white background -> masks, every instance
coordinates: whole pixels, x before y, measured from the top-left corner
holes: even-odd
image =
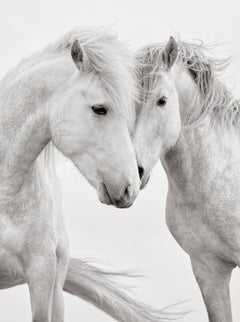
[[[58,166],[62,180],[65,218],[71,242],[72,254],[80,256],[95,257],[110,263],[117,269],[137,269],[149,276],[147,279],[134,280],[131,284],[138,287],[133,290],[143,301],[159,307],[184,300],[188,300],[182,308],[194,311],[182,320],[188,322],[205,322],[207,318],[200,294],[192,274],[188,257],[176,243],[168,231],[164,218],[164,212],[167,183],[165,175],[160,164],[157,165],[147,188],[141,192],[133,207],[126,210],[120,210],[102,205],[98,201],[96,193],[69,162],[63,162]],[[207,43],[224,44],[215,51],[218,56],[233,54],[235,58],[226,75],[229,86],[237,93],[240,85],[240,14],[239,1],[201,0],[197,1],[145,0],[121,0],[117,1],[109,0],[62,1],[58,0],[20,1],[2,1],[0,12],[0,36],[1,50],[0,73],[3,77],[5,72],[27,54],[56,39],[74,26],[85,25],[110,26],[118,32],[121,38],[130,40],[135,48],[149,42],[167,40],[170,35],[180,36],[182,40],[201,39]],[[26,285],[0,292],[0,321],[8,322],[13,321],[23,322],[30,321],[30,308],[28,291]],[[65,295],[66,322],[109,322],[113,320],[95,308],[72,296]],[[233,275],[231,287],[234,321],[240,321],[240,273],[236,270]]]

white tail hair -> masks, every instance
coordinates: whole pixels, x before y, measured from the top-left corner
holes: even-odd
[[[159,310],[155,309],[152,307],[134,299],[126,292],[127,287],[124,285],[114,280],[114,276],[130,276],[120,273],[114,273],[108,272],[87,263],[86,260],[71,258],[69,264],[66,278],[64,286],[64,291],[79,297],[88,302],[89,302],[112,317],[117,321],[122,322],[167,322],[179,319],[187,314],[187,312],[174,312],[170,309],[176,307],[172,305]],[[22,277],[1,273],[0,276],[0,289],[4,289],[9,288],[26,283],[26,282]]]
[[[185,315],[185,313],[180,313],[168,312],[169,307],[158,310],[151,307],[131,298],[126,291],[127,287],[113,279],[114,275],[123,275],[125,274],[111,273],[107,272],[95,267],[80,259],[71,258],[70,261],[64,286],[64,290],[83,299],[97,307],[118,321],[123,322],[161,322],[175,320]]]

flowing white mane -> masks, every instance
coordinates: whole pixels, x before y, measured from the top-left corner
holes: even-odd
[[[195,108],[187,115],[186,125],[198,124],[207,115],[211,115],[213,123],[225,125],[235,124],[239,120],[240,104],[233,96],[223,83],[220,78],[221,73],[225,70],[231,59],[217,59],[209,56],[209,47],[203,45],[203,43],[197,44],[178,41],[178,46],[179,50],[178,54],[177,63],[182,65],[188,70],[197,86],[201,99],[201,103],[195,104]],[[141,85],[142,99],[147,99],[148,95],[153,91],[156,86],[163,71],[162,52],[166,44],[160,43],[156,43],[140,48],[137,54],[137,58],[140,63],[138,69],[138,75]]]
[[[71,59],[70,51],[73,42],[78,39],[87,54],[92,69],[98,74],[111,106],[125,117],[131,129],[135,118],[133,103],[132,103],[137,96],[134,55],[131,52],[126,44],[120,41],[114,33],[104,28],[75,28],[56,41],[47,46],[28,57],[22,60],[18,66],[8,72],[0,84],[0,90],[10,82],[18,75],[35,65],[46,60],[56,57],[65,53],[69,52],[69,58]]]
[[[74,41],[78,39],[86,54],[92,70],[98,74],[110,105],[125,118],[128,123],[130,131],[132,129],[135,119],[134,101],[137,96],[137,90],[135,72],[135,60],[134,56],[128,48],[125,43],[121,42],[113,32],[102,28],[75,28],[56,41],[39,50],[23,60],[14,68],[7,73],[0,83],[0,91],[2,91],[19,75],[27,71],[32,67],[36,65],[65,54],[71,59],[71,46]],[[55,151],[51,142],[44,150],[39,157],[37,161],[40,169],[54,169]]]

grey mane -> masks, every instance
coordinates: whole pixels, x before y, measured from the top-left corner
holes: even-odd
[[[224,59],[217,59],[210,56],[210,48],[203,45],[203,43],[198,44],[178,41],[179,54],[178,54],[177,63],[183,66],[189,72],[199,91],[201,100],[200,103],[196,104],[194,109],[188,113],[185,125],[196,125],[208,115],[211,115],[211,119],[214,125],[218,125],[227,126],[236,124],[239,119],[240,103],[233,96],[221,80],[221,76],[230,62],[230,58]],[[141,48],[136,55],[139,62],[138,75],[141,85],[142,99],[147,99],[148,95],[153,91],[159,79],[163,70],[162,52],[166,43],[154,43]]]

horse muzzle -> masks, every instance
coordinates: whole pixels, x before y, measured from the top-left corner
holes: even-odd
[[[108,188],[106,184],[102,183],[98,189],[99,200],[103,203],[108,205],[112,205],[118,208],[129,208],[133,203],[138,193],[139,189],[133,189],[133,187],[129,184],[126,185],[122,190],[121,194],[115,193]]]

